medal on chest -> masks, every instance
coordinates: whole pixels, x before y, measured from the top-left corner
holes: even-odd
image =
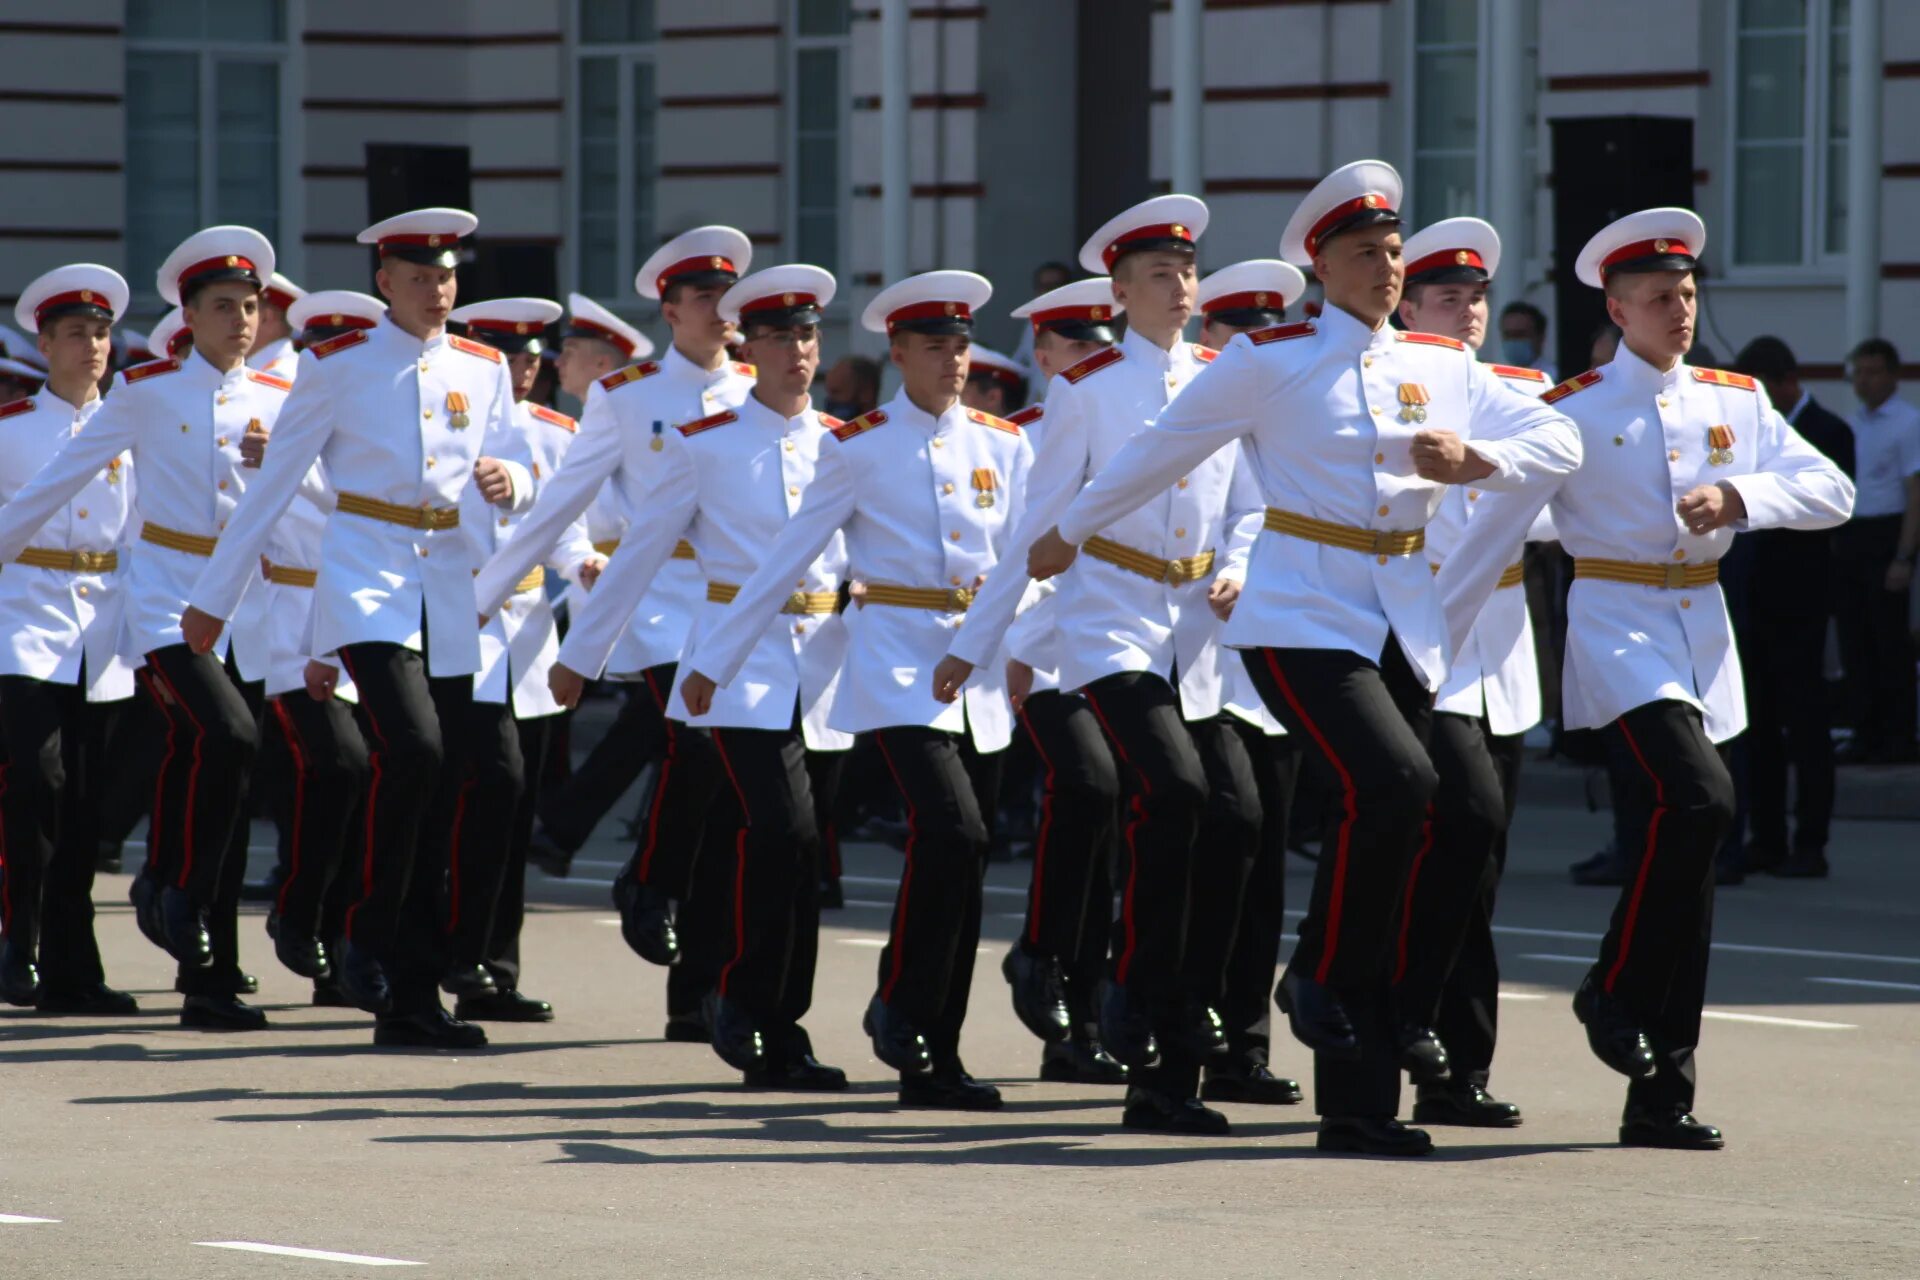
[[[982,510],[995,506],[996,476],[990,468],[973,469],[972,476],[972,484],[976,494],[974,505]]]
[[[1402,423],[1423,423],[1428,419],[1426,406],[1430,401],[1430,393],[1422,384],[1412,383],[1401,383],[1398,389],[1398,397],[1402,406],[1399,416]]]
[[[655,420],[652,424],[652,433],[649,445],[651,451],[658,452],[663,450],[664,444],[663,434],[664,424],[662,420]]]
[[[454,429],[466,429],[470,424],[469,410],[471,405],[463,392],[453,390],[447,393],[446,402],[449,426]]]
[[[120,484],[122,477],[121,473],[122,463],[122,458],[116,457],[109,460],[105,468],[105,481],[110,485]]]
[[[1735,437],[1730,425],[1712,425],[1708,429],[1708,442],[1710,447],[1708,458],[1710,464],[1718,466],[1730,465],[1735,459],[1731,448],[1735,442]]]

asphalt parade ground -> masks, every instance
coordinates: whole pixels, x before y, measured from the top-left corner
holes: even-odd
[[[405,1266],[448,1277],[1033,1276],[1916,1277],[1920,1267],[1920,828],[1902,822],[1840,821],[1829,882],[1754,879],[1720,893],[1697,1114],[1727,1131],[1725,1152],[1685,1154],[1616,1147],[1623,1082],[1591,1057],[1567,1005],[1613,902],[1613,891],[1571,887],[1563,868],[1603,842],[1605,820],[1574,805],[1523,805],[1501,902],[1502,1040],[1492,1088],[1525,1108],[1519,1130],[1434,1129],[1438,1152],[1416,1162],[1316,1156],[1311,1109],[1223,1105],[1235,1129],[1229,1138],[1173,1138],[1121,1130],[1118,1090],[1035,1082],[1040,1048],[1011,1015],[997,961],[1017,927],[1028,863],[991,867],[984,939],[963,1052],[972,1072],[1001,1086],[1008,1106],[996,1115],[904,1112],[860,1031],[900,857],[877,845],[848,848],[847,908],[829,913],[810,1028],[820,1055],[854,1077],[843,1096],[749,1094],[706,1047],[663,1043],[664,977],[624,949],[604,885],[625,852],[608,822],[565,883],[532,876],[524,989],[557,1005],[551,1025],[489,1025],[490,1047],[462,1056],[372,1050],[364,1015],[307,1006],[307,985],[275,964],[256,908],[242,923],[243,952],[274,1025],[251,1035],[180,1030],[170,961],[138,936],[125,904],[126,876],[101,876],[96,892],[109,978],[141,997],[137,1018],[44,1020],[29,1010],[0,1011],[0,1277],[318,1277]],[[1274,1069],[1309,1076],[1307,1053],[1282,1034]],[[1290,859],[1289,906],[1304,902],[1311,867]],[[264,871],[272,838],[258,826],[253,871]]]

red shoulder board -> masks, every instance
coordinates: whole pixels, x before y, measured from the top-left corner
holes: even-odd
[[[449,345],[463,352],[498,363],[502,360],[502,353],[495,347],[466,338],[455,336],[449,336]]]
[[[1275,326],[1260,330],[1249,335],[1249,341],[1255,345],[1265,345],[1270,343],[1308,336],[1316,332],[1314,324],[1308,320],[1291,324]]]
[[[816,413],[819,424],[831,431],[838,429],[846,425],[846,421],[824,413]]]
[[[685,437],[690,437],[705,431],[737,421],[737,414],[730,410],[687,423],[678,425],[677,430]]]
[[[1007,420],[1015,426],[1024,428],[1039,420],[1044,414],[1045,408],[1044,403],[1038,403],[1027,407],[1010,416]]]
[[[888,420],[884,411],[874,410],[833,429],[832,434],[839,442],[845,442],[873,428],[880,426]]]
[[[1751,376],[1716,369],[1694,368],[1693,373],[1695,380],[1700,382],[1752,391],[1756,388],[1756,381]]]
[[[577,424],[575,419],[543,405],[534,405],[530,407],[533,417],[571,432],[577,432]]]
[[[125,370],[123,376],[129,385],[152,377],[174,372],[181,368],[180,360],[171,358],[166,358],[134,366]]]
[[[1219,350],[1200,344],[1191,344],[1192,356],[1203,363],[1211,363],[1219,354]]]
[[[1582,373],[1566,380],[1544,393],[1540,398],[1543,403],[1552,404],[1600,381],[1603,375],[1600,370],[1594,369]]]
[[[1401,331],[1398,336],[1400,341],[1417,343],[1444,347],[1459,351],[1465,351],[1464,343],[1456,339],[1437,334],[1414,331]]]
[[[751,363],[741,362],[732,362],[734,372],[744,376],[753,377],[757,376],[757,367]]]
[[[1548,377],[1544,372],[1535,369],[1499,364],[1492,364],[1488,366],[1491,372],[1500,377],[1521,381],[1546,382]]]
[[[24,399],[8,403],[0,407],[0,420],[16,416],[32,411],[36,405],[33,398],[29,397]]]
[[[1118,346],[1110,346],[1085,358],[1063,371],[1060,376],[1071,384],[1075,384],[1094,373],[1124,359],[1124,354]]]
[[[291,381],[271,374],[249,369],[246,375],[253,382],[268,386],[284,392],[290,392],[293,385]]]
[[[599,384],[604,391],[610,392],[626,384],[649,376],[659,371],[660,365],[656,362],[648,362],[628,366],[601,378]]]
[[[318,359],[323,359],[338,352],[367,341],[366,330],[355,329],[325,340],[310,347],[309,351]]]
[[[1012,422],[976,409],[969,409],[966,414],[971,421],[983,425],[1018,436],[1020,432],[1020,428]]]

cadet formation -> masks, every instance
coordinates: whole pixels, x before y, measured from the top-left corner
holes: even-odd
[[[277,961],[313,983],[313,1003],[365,1010],[376,1046],[473,1049],[486,1022],[552,1019],[519,943],[528,852],[555,874],[636,777],[646,782],[633,855],[612,886],[627,946],[668,973],[670,1038],[702,1040],[754,1090],[838,1091],[848,1076],[816,1058],[806,1023],[859,1018],[906,1107],[982,1111],[1002,1103],[961,1057],[1002,759],[1019,736],[1039,761],[1041,806],[1024,921],[1002,964],[1016,1018],[1041,1042],[1040,1078],[1111,1088],[1129,1129],[1225,1135],[1219,1102],[1298,1104],[1302,1086],[1270,1071],[1269,1000],[1311,1052],[1320,1151],[1418,1157],[1433,1126],[1514,1127],[1521,1108],[1492,1094],[1498,976],[1491,926],[1524,733],[1542,714],[1520,559],[1528,540],[1558,541],[1575,561],[1565,666],[1566,727],[1602,731],[1631,764],[1619,802],[1645,846],[1572,1008],[1595,1055],[1626,1078],[1625,1144],[1712,1150],[1724,1139],[1692,1112],[1717,850],[1735,803],[1721,748],[1746,725],[1739,667],[1715,566],[1741,530],[1833,527],[1851,513],[1852,484],[1789,426],[1753,378],[1688,364],[1705,225],[1685,208],[1635,212],[1596,234],[1576,262],[1625,336],[1611,362],[1566,380],[1478,359],[1501,239],[1475,217],[1405,228],[1396,171],[1367,159],[1328,174],[1284,226],[1278,257],[1197,271],[1207,206],[1176,193],[1118,212],[1079,251],[1086,277],[1007,308],[1030,327],[1036,402],[1023,408],[1026,368],[971,343],[994,288],[974,272],[937,269],[886,284],[858,318],[886,343],[898,393],[848,421],[813,406],[835,276],[802,262],[755,269],[748,237],[724,225],[695,228],[658,247],[634,281],[670,332],[665,351],[590,299],[460,299],[454,268],[474,214],[422,208],[367,227],[380,295],[296,288],[257,231],[220,225],[188,237],[159,268],[158,293],[178,309],[146,341],[153,357],[106,379],[128,282],[102,265],[65,265],[24,286],[14,317],[45,363],[33,395],[0,407],[0,737],[5,749],[0,996],[50,1016],[131,1012],[101,966],[90,899],[98,848],[149,820],[130,894],[138,929],[177,963],[182,1025],[226,1034],[262,1030],[238,925],[254,775],[269,741],[286,751],[281,862],[265,924]],[[904,862],[872,993],[861,1008],[812,1007],[823,880],[846,762],[860,751],[906,820]],[[1284,848],[1296,774],[1315,759],[1334,782],[1310,901],[1280,975]],[[565,713],[600,678],[629,689],[607,740],[567,779]],[[578,423],[534,397],[559,325],[558,384],[586,406]],[[1325,300],[1301,319],[1309,270]]]

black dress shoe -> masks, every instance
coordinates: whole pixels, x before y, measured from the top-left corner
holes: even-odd
[[[1298,1081],[1273,1075],[1265,1064],[1250,1065],[1208,1065],[1201,1089],[1201,1097],[1206,1100],[1261,1105],[1293,1105],[1303,1101],[1303,1094]]]
[[[1445,1048],[1435,1032],[1429,1027],[1408,1023],[1396,1028],[1397,1063],[1415,1086],[1441,1083],[1449,1078],[1450,1062]]]
[[[326,1008],[354,1008],[358,1007],[335,975],[314,981],[311,998],[311,1007]]]
[[[1158,1064],[1161,1055],[1149,1011],[1144,1000],[1129,991],[1125,985],[1102,979],[1099,990],[1098,1017],[1100,1041],[1111,1057],[1130,1069],[1148,1068]]]
[[[96,857],[95,868],[97,873],[118,874],[123,871],[123,851],[121,842],[102,840],[99,844]]]
[[[1229,1047],[1224,1022],[1216,1009],[1197,998],[1188,997],[1181,1006],[1173,1030],[1168,1037],[1185,1054],[1203,1061],[1226,1053]]]
[[[1329,987],[1301,976],[1290,967],[1283,974],[1275,992],[1276,1005],[1288,1016],[1290,1030],[1299,1041],[1315,1051],[1337,1059],[1357,1060],[1360,1055],[1359,1045],[1350,1017],[1338,998]]]
[[[1574,996],[1573,1007],[1576,1016],[1586,1028],[1590,1048],[1601,1061],[1612,1069],[1632,1079],[1650,1078],[1657,1070],[1655,1055],[1648,1039],[1619,1000],[1601,991],[1590,973]]]
[[[50,1015],[96,1016],[118,1016],[138,1013],[137,1000],[130,994],[99,983],[72,989],[53,988],[43,983],[37,996],[36,1007],[40,1012]]]
[[[1230,1133],[1230,1124],[1223,1114],[1205,1106],[1199,1098],[1181,1097],[1135,1085],[1127,1089],[1122,1119],[1123,1128],[1179,1134],[1220,1136]]]
[[[237,995],[246,995],[257,994],[260,986],[258,977],[253,974],[239,971],[235,976],[233,984],[233,993]]]
[[[1570,867],[1569,872],[1574,884],[1586,886],[1607,886],[1616,887],[1624,885],[1633,868],[1625,857],[1610,845],[1590,857]]]
[[[863,1029],[871,1037],[874,1054],[881,1062],[906,1076],[923,1076],[932,1070],[931,1053],[925,1037],[906,1019],[892,1010],[876,995],[870,1002],[863,1020]]]
[[[1699,1121],[1686,1111],[1674,1109],[1663,1112],[1629,1110],[1625,1115],[1619,1133],[1620,1144],[1626,1146],[1686,1150],[1719,1150],[1725,1146],[1723,1134],[1715,1127]]]
[[[635,880],[630,876],[623,876],[613,886],[613,900],[620,914],[622,937],[635,953],[648,962],[669,967],[678,963],[682,954],[673,918],[671,899],[657,890]]]
[[[843,1070],[820,1063],[810,1052],[803,1052],[778,1061],[769,1061],[743,1071],[743,1086],[752,1089],[795,1092],[843,1092],[848,1086],[848,1078]]]
[[[375,957],[358,947],[350,939],[343,939],[335,947],[334,977],[355,1007],[376,1015],[384,1015],[392,1009],[391,984],[382,965]]]
[[[451,968],[443,975],[440,984],[442,990],[459,998],[497,994],[498,988],[491,974],[484,966],[477,964],[458,965]]]
[[[408,1014],[389,1013],[378,1018],[374,1032],[374,1045],[381,1047],[444,1049],[469,1049],[487,1045],[486,1033],[479,1026],[453,1018],[443,1009],[435,1008],[427,1011]]]
[[[1510,1128],[1522,1124],[1520,1109],[1514,1104],[1493,1098],[1481,1087],[1471,1084],[1461,1085],[1423,1085],[1417,1090],[1413,1118],[1417,1123],[1468,1127]]]
[[[1830,867],[1822,850],[1798,851],[1767,869],[1774,875],[1783,878],[1828,878]]]
[[[186,890],[167,885],[160,893],[160,913],[167,951],[180,963],[190,968],[204,968],[210,966],[213,959],[210,939],[205,925],[204,910],[194,902]]]
[[[327,977],[330,973],[330,962],[325,945],[317,937],[297,935],[290,929],[280,929],[274,933],[273,939],[276,956],[284,966],[298,976],[315,980]]]
[[[715,994],[708,997],[708,1018],[711,1028],[710,1043],[716,1054],[729,1065],[744,1072],[764,1065],[767,1059],[766,1039],[754,1017],[736,1002]]]
[[[904,1108],[976,1111],[994,1111],[1002,1108],[1003,1100],[997,1088],[974,1079],[957,1062],[923,1074],[902,1074],[898,1102]]]
[[[1043,1048],[1039,1079],[1049,1082],[1109,1085],[1124,1085],[1128,1079],[1128,1069],[1105,1051],[1098,1041],[1076,1037],[1064,1043],[1047,1045]]]
[[[704,1013],[669,1014],[662,1037],[668,1042],[710,1044],[711,1032]]]
[[[184,999],[179,1024],[184,1028],[229,1031],[261,1030],[268,1027],[268,1019],[263,1011],[230,995],[189,995]]]
[[[1426,1156],[1434,1149],[1431,1138],[1425,1131],[1407,1126],[1393,1118],[1324,1116],[1321,1121],[1316,1140],[1316,1149],[1322,1152],[1400,1157]]]
[[[129,900],[134,909],[135,920],[142,934],[154,945],[164,950],[168,949],[160,908],[161,884],[142,872],[132,878],[129,890]]]
[[[837,877],[821,881],[819,892],[819,904],[822,909],[839,909],[845,907],[845,899],[842,881]]]
[[[457,1001],[454,1013],[456,1019],[462,1021],[489,1021],[535,1023],[552,1021],[555,1015],[550,1003],[527,996],[514,989],[497,990],[493,993],[464,997]]]
[[[17,946],[9,939],[0,944],[0,998],[13,1005],[25,1007],[35,1005],[40,986],[38,971],[31,955],[25,947]]]
[[[1017,942],[1003,959],[1002,972],[1010,986],[1013,1007],[1019,1020],[1037,1037],[1048,1044],[1066,1041],[1071,1033],[1071,1019],[1066,1002],[1064,979],[1059,962],[1055,957],[1033,953]]]

